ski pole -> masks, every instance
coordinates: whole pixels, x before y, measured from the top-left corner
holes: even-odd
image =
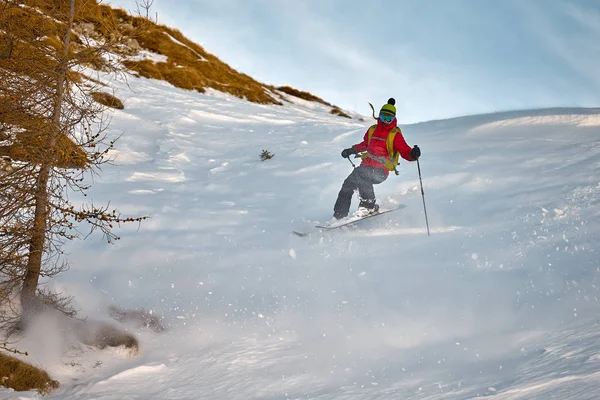
[[[356,168],[355,164],[354,164],[350,158],[349,156],[348,158],[347,158],[353,167],[354,168]]]
[[[428,236],[430,236],[430,232],[429,228],[427,212],[425,202],[423,186],[422,182],[420,166],[418,158],[417,160],[418,172],[419,176],[421,192],[423,201],[424,211],[426,222]]]

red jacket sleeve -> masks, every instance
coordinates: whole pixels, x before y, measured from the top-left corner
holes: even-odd
[[[399,152],[401,157],[406,160],[409,161],[416,161],[411,158],[410,153],[412,149],[411,148],[406,142],[401,132],[398,132],[395,137],[394,140],[394,149]]]
[[[361,143],[356,144],[353,146],[356,151],[359,152],[363,152],[367,150],[368,140],[368,130],[367,130],[364,135],[363,140]]]

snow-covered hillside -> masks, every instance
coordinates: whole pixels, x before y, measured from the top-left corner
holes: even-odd
[[[127,215],[152,214],[152,220],[121,229],[122,240],[111,247],[95,236],[70,248],[72,268],[56,284],[74,297],[83,314],[108,320],[106,306],[143,307],[162,317],[169,330],[162,333],[132,328],[142,343],[139,356],[132,358],[85,351],[60,354],[52,334],[28,341],[37,359],[63,386],[49,398],[90,399],[426,399],[594,399],[600,397],[600,358],[597,345],[600,214],[600,109],[563,109],[492,114],[429,122],[402,127],[408,143],[422,148],[421,166],[431,234],[427,237],[416,164],[402,162],[399,173],[375,188],[381,205],[406,204],[406,209],[368,220],[348,229],[320,233],[312,225],[329,219],[340,184],[353,167],[339,155],[342,149],[360,141],[369,123],[332,116],[326,107],[295,99],[293,106],[258,105],[215,92],[203,94],[178,90],[163,82],[132,78],[128,84],[115,84],[126,109],[114,112],[110,132],[124,135],[117,145],[116,165],[105,169],[92,190],[94,203],[110,202]],[[313,234],[302,238],[291,234],[291,230],[312,230]],[[264,162],[258,158],[263,149],[276,155]],[[15,394],[0,392],[1,399]]]

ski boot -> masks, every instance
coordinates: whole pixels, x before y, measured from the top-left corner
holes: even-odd
[[[355,216],[359,217],[363,217],[368,215],[371,214],[377,213],[379,209],[379,205],[377,204],[376,204],[375,200],[361,200],[359,204],[358,210],[356,211]]]

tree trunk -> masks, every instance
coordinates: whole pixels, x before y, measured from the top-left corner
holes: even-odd
[[[57,142],[60,131],[60,121],[68,68],[68,54],[75,10],[75,0],[70,0],[70,9],[66,31],[63,43],[64,44],[63,53],[59,63],[57,72],[56,93],[52,116],[52,127],[47,137],[46,150],[49,157],[41,164],[35,190],[35,205],[34,222],[29,247],[29,255],[27,265],[27,271],[23,283],[21,295],[22,313],[25,318],[36,310],[36,291],[40,277],[47,231],[47,222],[49,215],[49,198],[48,185],[51,169],[54,163]]]

